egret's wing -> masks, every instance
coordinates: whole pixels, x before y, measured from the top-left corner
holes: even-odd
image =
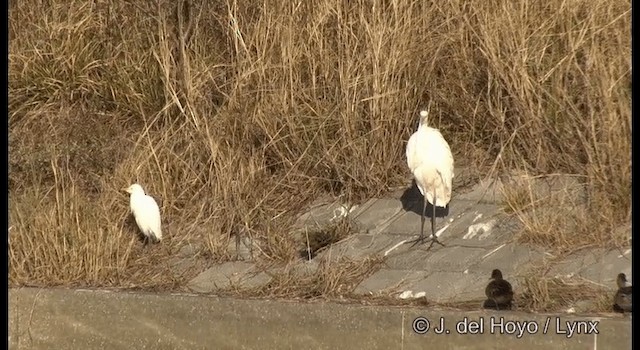
[[[140,216],[140,220],[146,228],[144,229],[151,231],[157,239],[161,239],[162,236],[160,211],[158,206],[155,200],[151,196],[145,195],[140,198],[140,206],[137,210],[136,217]]]
[[[407,163],[413,174],[420,192],[424,195],[429,202],[433,204],[433,192],[435,191],[437,197],[437,201],[436,205],[440,206],[439,202],[444,205],[449,202],[451,197],[453,170],[453,157],[449,145],[441,134],[437,129],[422,126],[418,131],[411,136],[407,145]]]
[[[407,163],[409,168],[413,173],[418,166],[419,166],[418,161],[419,157],[418,148],[418,141],[419,135],[416,131],[409,139],[406,147],[406,151]]]

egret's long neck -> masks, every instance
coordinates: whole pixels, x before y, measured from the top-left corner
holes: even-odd
[[[424,127],[422,126],[428,127],[428,121],[426,117],[421,117],[419,123],[419,128]]]

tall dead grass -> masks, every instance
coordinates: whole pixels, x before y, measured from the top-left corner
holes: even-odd
[[[201,242],[213,259],[225,259],[229,236],[239,224],[263,243],[263,258],[285,262],[297,257],[297,248],[287,231],[300,207],[321,193],[344,194],[354,200],[378,194],[405,180],[404,142],[415,127],[418,109],[432,100],[436,126],[440,127],[455,151],[458,164],[471,164],[481,175],[497,158],[502,172],[518,168],[536,174],[565,172],[584,175],[592,203],[589,210],[601,216],[604,228],[630,218],[630,98],[630,3],[617,0],[542,2],[440,2],[336,1],[291,2],[271,1],[165,1],[148,2],[28,0],[9,4],[10,201],[9,280],[16,285],[32,283],[147,286],[176,284],[161,262],[187,242]],[[149,193],[161,199],[166,238],[162,246],[142,252],[131,228],[124,225],[128,200],[121,188],[138,180]]]

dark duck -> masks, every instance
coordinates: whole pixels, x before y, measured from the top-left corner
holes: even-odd
[[[483,308],[500,310],[511,309],[513,298],[513,290],[511,284],[503,278],[502,272],[498,269],[493,269],[491,276],[492,279],[486,287],[485,292],[487,299],[483,304]]]
[[[615,295],[613,309],[617,312],[632,312],[632,286],[627,283],[626,275],[623,273],[618,273],[617,280],[618,290]]]

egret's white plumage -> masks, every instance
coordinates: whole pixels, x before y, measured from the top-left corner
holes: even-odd
[[[133,184],[125,190],[130,194],[130,207],[138,227],[146,238],[158,243],[162,238],[160,211],[155,200],[151,196],[146,195],[142,187],[138,184]]]
[[[435,207],[446,207],[451,198],[452,188],[452,180],[454,176],[454,160],[449,145],[437,128],[432,128],[427,125],[428,112],[423,110],[420,114],[420,121],[418,129],[409,139],[406,150],[407,163],[414,177],[417,187],[425,199],[421,219],[421,233],[418,242],[424,240],[424,220],[427,201],[433,205],[432,219],[432,240],[438,243],[435,234]]]

